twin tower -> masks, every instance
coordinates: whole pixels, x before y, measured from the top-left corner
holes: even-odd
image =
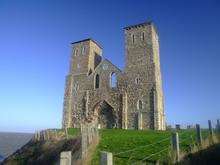
[[[158,35],[155,27],[151,21],[139,24],[130,26],[124,28],[125,38],[125,54],[126,64],[124,70],[119,69],[108,60],[102,58],[102,47],[95,41],[91,39],[86,39],[72,43],[73,46],[69,73],[66,77],[66,85],[64,98],[63,117],[62,128],[69,127],[79,128],[81,123],[86,119],[89,120],[93,120],[95,116],[98,121],[98,128],[144,129],[165,130],[165,119],[163,97],[161,74],[160,68],[159,45]]]

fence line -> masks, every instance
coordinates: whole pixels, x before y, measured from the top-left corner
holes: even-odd
[[[190,139],[191,140],[192,140],[191,137],[187,137],[189,138],[186,138],[182,140],[180,140],[179,144],[180,144]]]
[[[121,155],[119,154],[126,153],[137,150],[138,149],[147,147],[152,146],[154,145],[162,142],[170,139],[170,137],[166,137],[168,138],[165,138],[157,142],[143,146],[137,147],[133,149],[121,152],[114,154],[112,155],[114,156]]]
[[[163,139],[157,142],[143,146],[140,146],[133,149],[121,152],[114,154],[112,155],[115,156],[125,153],[131,152],[137,150],[141,148],[143,148],[155,145],[156,144],[163,142],[170,139],[170,135],[169,137]],[[182,136],[188,133],[189,132],[181,132],[180,135]]]
[[[154,143],[145,145],[146,146],[140,146],[133,149],[128,150],[113,154],[115,157],[120,158],[119,154],[127,153],[131,152],[133,153],[129,156],[127,156],[123,158],[128,158],[129,162],[131,160],[136,162],[137,163],[141,161],[157,161],[151,158],[154,156],[162,153],[170,149],[172,156],[171,158],[170,158],[173,163],[180,161],[180,143],[183,148],[184,146],[183,150],[186,154],[187,153],[193,150],[192,146],[203,146],[204,143],[202,143],[203,139],[201,135],[204,134],[205,136],[204,140],[205,139],[209,138],[209,145],[214,143],[213,134],[218,133],[220,133],[220,121],[218,120],[217,122],[216,131],[212,131],[214,130],[211,124],[211,122],[209,119],[209,132],[208,129],[202,130],[200,130],[200,128],[199,124],[197,124],[197,128],[193,127],[193,129],[189,128],[186,131],[185,131],[178,132],[180,131],[176,129],[175,134],[173,131],[172,138],[169,136]],[[170,140],[168,139],[172,139],[172,143],[166,144],[159,146],[164,149],[157,151],[152,151],[155,152],[149,155],[149,151],[152,149],[154,150],[155,149],[154,145]],[[144,148],[143,153],[144,154],[145,154],[145,150],[148,155],[141,160],[140,158],[134,156],[135,152],[131,151],[138,151],[138,149],[142,149],[140,148]],[[154,146],[151,148],[146,150],[144,149],[150,146]],[[192,132],[187,131],[188,130],[195,130]],[[199,143],[199,136],[201,140],[201,143]],[[165,153],[161,155],[163,159],[163,157]],[[200,134],[198,132],[198,125]],[[212,137],[211,141],[210,142],[210,137]],[[143,150],[139,150],[139,153],[141,151]],[[188,141],[188,143],[184,142]],[[168,145],[171,144],[170,146]],[[200,148],[202,147],[197,147]]]
[[[187,133],[188,134],[190,133],[187,131],[183,132],[180,132],[179,135],[180,137],[184,135],[184,137]],[[177,130],[177,132],[178,132],[178,131]]]
[[[170,148],[170,147],[167,146],[166,148],[161,150],[158,152],[152,154],[148,156],[141,160],[142,161],[146,160],[153,156],[163,152],[164,151]]]

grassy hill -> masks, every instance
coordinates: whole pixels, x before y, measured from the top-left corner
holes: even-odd
[[[105,130],[100,130],[100,135],[101,137],[100,142],[93,157],[92,164],[98,164],[99,161],[100,151],[108,151],[113,153],[114,164],[139,164],[141,160],[145,160],[147,162],[154,162],[159,159],[162,160],[167,160],[167,156],[170,152],[171,140],[171,131],[151,131],[125,130],[115,129],[111,130],[107,129]],[[193,144],[195,144],[196,136],[195,130],[179,130],[180,146],[181,151],[188,151]],[[208,137],[208,130],[202,131],[203,137]],[[158,152],[160,153],[153,155],[151,155]]]
[[[92,165],[98,165],[99,161],[100,151],[107,151],[113,153],[114,163],[118,165],[123,164],[140,164],[143,160],[149,163],[154,162],[159,159],[169,161],[168,156],[170,152],[171,140],[171,131],[160,131],[142,130],[144,131],[135,130],[109,129],[100,130],[100,141],[98,146],[93,154]],[[76,140],[76,135],[79,135],[79,129],[75,129],[71,128],[68,131],[70,139],[66,140],[56,141],[34,142],[30,142],[24,146],[14,154],[8,158],[4,163],[8,164],[17,162],[17,164],[48,164],[54,163],[59,161],[59,155],[61,151],[70,150],[74,152],[80,151],[80,136]],[[180,147],[181,151],[188,151],[195,144],[196,140],[195,136],[196,136],[195,130],[180,130],[179,133],[180,143]],[[208,131],[203,129],[202,134],[204,138],[208,137]],[[60,130],[58,131],[62,132],[65,130]]]

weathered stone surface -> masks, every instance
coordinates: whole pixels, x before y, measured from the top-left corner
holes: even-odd
[[[97,116],[93,116],[91,120],[91,118],[88,118],[82,121],[81,128],[81,153],[82,163],[83,161],[85,165],[87,160],[89,156],[89,151],[90,153],[92,148],[96,148],[97,143],[98,145],[99,136],[98,127]]]
[[[61,152],[60,157],[60,165],[71,165],[72,155],[71,151],[64,151],[66,152]]]
[[[114,127],[126,129],[148,129],[165,130],[165,116],[163,104],[163,96],[159,54],[159,45],[158,36],[154,26],[151,22],[141,24],[132,26],[125,28],[125,54],[126,64],[123,71],[118,68],[106,59],[102,60],[102,49],[95,41],[88,39],[73,43],[73,50],[70,67],[70,72],[66,78],[66,86],[64,99],[63,120],[63,127],[73,127],[80,128],[80,124],[83,118],[98,114],[98,121],[101,128],[114,128]],[[116,77],[117,81],[113,81],[114,76]]]
[[[100,161],[100,165],[113,165],[113,157],[112,153],[103,151],[101,151]]]

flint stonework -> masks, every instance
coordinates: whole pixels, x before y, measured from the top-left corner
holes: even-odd
[[[158,34],[154,25],[152,22],[146,22],[141,24],[129,26],[124,28],[125,40],[125,68],[122,70],[115,66],[109,60],[102,58],[102,47],[95,41],[91,39],[87,39],[72,43],[72,53],[69,73],[66,77],[66,84],[64,97],[63,114],[63,128],[73,127],[76,128],[80,128],[80,124],[83,118],[98,114],[98,125],[102,128],[139,129],[137,128],[146,129],[165,130],[165,118],[163,98],[162,81],[160,67],[159,42]],[[141,114],[139,118],[137,119],[138,114]]]

